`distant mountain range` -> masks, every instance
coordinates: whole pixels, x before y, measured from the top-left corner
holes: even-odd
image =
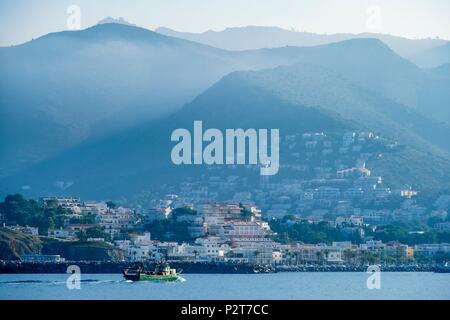
[[[105,23],[84,30],[53,33],[19,46],[0,48],[0,105],[0,132],[2,147],[0,155],[0,176],[22,169],[56,154],[87,139],[98,137],[174,111],[230,72],[240,70],[268,68],[297,61],[295,53],[290,50],[266,50],[246,52],[231,52],[180,39],[164,36],[148,30],[123,24]]]
[[[399,186],[410,183],[418,187],[434,187],[446,184],[449,178],[450,166],[449,158],[435,155],[436,148],[424,138],[421,130],[428,127],[438,129],[435,124],[391,101],[365,90],[327,69],[309,65],[296,65],[260,71],[235,72],[224,78],[173,115],[144,124],[91,143],[85,143],[18,175],[2,181],[3,186],[13,190],[25,185],[31,188],[25,191],[33,194],[36,190],[47,193],[76,194],[93,198],[109,198],[126,197],[165,184],[174,184],[189,176],[199,176],[205,173],[205,167],[187,166],[176,166],[171,163],[170,154],[173,144],[170,140],[171,131],[177,128],[187,128],[192,130],[193,120],[202,120],[205,128],[279,128],[283,136],[288,134],[323,131],[343,133],[352,130],[375,130],[410,146],[405,152],[390,157],[389,162],[376,161],[370,165],[374,172],[382,172],[386,182]],[[448,136],[449,132],[447,127],[443,135]],[[281,150],[282,155],[287,150]]]
[[[89,198],[111,198],[130,195],[159,184],[179,181],[182,177],[193,173],[200,174],[202,169],[193,166],[175,167],[170,160],[170,134],[174,128],[191,128],[194,120],[203,120],[205,127],[228,128],[279,128],[282,134],[322,131],[372,130],[407,146],[406,151],[392,158],[389,163],[377,162],[372,164],[375,172],[381,172],[393,183],[413,183],[425,188],[448,184],[450,169],[450,143],[449,78],[441,75],[447,71],[432,69],[424,70],[398,55],[378,39],[356,39],[312,47],[287,47],[233,52],[166,36],[143,29],[119,24],[103,24],[82,31],[55,33],[18,47],[0,48],[1,128],[1,162],[0,194],[18,191],[31,195],[42,194],[76,194]]]
[[[441,65],[437,67],[431,68],[428,70],[429,74],[438,78],[442,79],[446,79],[450,78],[450,63],[442,65]]]
[[[120,17],[116,18],[112,17],[106,17],[98,22],[97,25],[112,23],[120,24],[129,26],[133,26],[136,27],[136,25],[129,22],[124,19],[125,18]]]
[[[314,46],[352,39],[367,38],[379,39],[386,44],[399,55],[406,58],[417,56],[424,54],[428,51],[448,43],[448,41],[440,39],[410,39],[386,34],[374,33],[368,33],[352,34],[348,33],[334,34],[318,34],[307,32],[302,32],[287,30],[277,27],[255,26],[241,27],[227,28],[222,31],[209,31],[201,33],[196,33],[180,32],[164,27],[157,28],[155,31],[162,34],[170,36],[189,40],[228,50],[247,50],[288,46]]]
[[[418,65],[425,68],[437,67],[441,65],[448,64],[450,63],[450,42],[445,43],[439,46],[430,48],[422,52],[416,53],[418,54],[411,56],[411,60]]]

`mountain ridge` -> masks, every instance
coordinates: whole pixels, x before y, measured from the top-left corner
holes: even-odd
[[[155,120],[99,141],[79,146],[58,157],[51,159],[20,175],[1,181],[9,190],[30,186],[23,192],[32,194],[43,192],[47,194],[78,194],[88,198],[129,197],[144,190],[150,190],[158,185],[176,183],[184,177],[202,175],[205,168],[193,166],[176,166],[171,163],[170,154],[172,143],[169,138],[173,129],[180,128],[191,128],[195,120],[203,121],[204,128],[280,128],[281,135],[326,131],[343,133],[354,130],[373,130],[412,147],[410,154],[429,158],[431,175],[424,186],[441,185],[446,178],[445,171],[450,168],[450,158],[435,156],[432,146],[411,130],[408,121],[414,126],[416,119],[413,112],[410,117],[401,106],[377,94],[367,92],[341,77],[333,71],[319,72],[317,66],[296,65],[257,71],[236,71],[224,77],[174,114],[160,120]],[[394,175],[398,183],[420,183],[420,178]],[[381,171],[389,177],[390,170],[396,170],[397,166],[387,167],[376,161],[373,169]],[[411,164],[405,163],[402,157],[393,157],[392,163],[397,159],[402,166],[418,168],[417,161],[411,160]],[[333,83],[337,84],[315,96],[316,89]],[[382,113],[393,108],[400,111],[389,116]],[[344,112],[350,103],[357,116],[352,115],[352,108]],[[420,172],[416,172],[416,177],[424,177]],[[433,131],[437,129],[433,123]],[[375,116],[383,117],[377,120]]]
[[[18,46],[0,48],[0,97],[2,121],[1,137],[22,137],[16,140],[17,146],[7,143],[10,148],[2,150],[0,157],[0,175],[26,167],[30,163],[48,158],[70,146],[141,122],[173,112],[231,71],[263,68],[292,62],[296,59],[293,53],[250,52],[238,54],[185,40],[167,37],[143,28],[109,23],[78,31],[68,31],[50,34]],[[52,128],[67,128],[53,137],[46,132]],[[29,125],[24,131],[19,130],[21,121]],[[30,155],[23,160],[21,155],[27,155],[20,150],[30,150]],[[45,136],[49,138],[40,142],[35,139]]]
[[[232,27],[219,31],[210,30],[201,33],[181,32],[165,27],[156,28],[155,31],[164,34],[187,39],[231,50],[242,50],[257,49],[267,47],[277,47],[289,45],[298,46],[313,46],[346,40],[354,38],[378,38],[387,44],[400,55],[404,57],[410,57],[431,48],[448,42],[448,40],[427,38],[423,39],[411,39],[387,34],[371,33],[366,33],[352,34],[348,33],[328,34],[320,34],[309,32],[287,30],[279,27],[261,26],[244,26],[242,27]]]
[[[0,158],[2,192],[21,191],[32,193],[75,192],[100,195],[124,192],[121,181],[130,182],[128,189],[138,192],[152,183],[163,183],[163,173],[176,179],[170,172],[186,173],[167,164],[170,160],[169,129],[192,124],[194,114],[212,125],[235,125],[263,127],[279,126],[294,133],[300,123],[304,128],[323,131],[329,128],[352,129],[356,123],[362,128],[377,130],[394,138],[400,137],[403,143],[430,153],[437,164],[435,153],[444,157],[448,149],[448,125],[435,122],[450,120],[444,109],[431,120],[426,113],[445,105],[445,90],[436,95],[436,79],[396,53],[379,39],[356,39],[313,47],[288,47],[232,52],[160,35],[145,29],[115,24],[104,24],[81,32],[50,35],[39,50],[22,50],[28,46],[0,50],[0,84],[1,122],[2,151]],[[8,160],[12,165],[24,165],[14,173],[7,171]],[[440,172],[427,183],[438,183],[443,176]],[[53,48],[46,45],[52,40],[65,39]],[[437,89],[446,88],[445,78]],[[80,42],[73,40],[87,34]],[[43,43],[37,40],[31,46]],[[104,33],[113,30],[112,36]],[[202,106],[204,115],[198,112]]]

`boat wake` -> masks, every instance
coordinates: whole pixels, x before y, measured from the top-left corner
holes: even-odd
[[[0,285],[10,285],[31,284],[44,284],[57,285],[61,285],[66,284],[66,281],[44,280],[13,280],[11,281],[0,281]],[[80,282],[83,283],[101,284],[106,283],[116,283],[120,281],[116,280],[109,280],[87,279],[81,279]]]
[[[165,283],[169,284],[172,283],[182,283],[187,281],[186,279],[180,276],[178,276],[178,278],[176,280],[167,282],[163,281],[139,281],[125,280],[121,280],[121,282],[126,283],[140,283],[151,284],[160,283],[158,284]]]
[[[0,284],[24,284],[41,283],[46,283],[46,282],[50,283],[51,281],[32,280],[31,280],[18,280],[14,281],[0,281]]]

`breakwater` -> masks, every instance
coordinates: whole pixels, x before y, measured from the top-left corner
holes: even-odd
[[[31,273],[66,273],[68,267],[72,265],[77,265],[80,269],[82,273],[94,274],[105,273],[122,273],[123,268],[131,268],[142,267],[149,270],[154,270],[156,263],[141,263],[119,262],[89,261],[69,261],[57,263],[33,263],[17,261],[0,261],[0,273],[13,274],[20,273],[24,274]],[[182,273],[221,273],[225,274],[234,273],[240,273],[242,274],[253,273],[254,265],[246,264],[207,263],[201,262],[193,263],[191,262],[170,262],[171,267],[178,269],[182,269]]]
[[[279,272],[367,272],[368,266],[366,265],[300,265],[296,266],[279,266],[275,269]],[[436,268],[432,265],[430,265],[384,265],[379,266],[381,272],[433,272]]]
[[[143,267],[152,271],[155,266],[155,263],[141,263],[102,261],[69,261],[58,263],[33,263],[17,261],[0,261],[0,273],[7,274],[16,274],[20,273],[24,274],[43,273],[66,273],[67,269],[70,265],[75,265],[79,266],[82,273],[94,274],[105,273],[121,273],[124,268],[137,267]],[[231,274],[229,273],[243,274],[254,273],[255,265],[251,264],[236,264],[205,262],[170,262],[172,267],[178,269],[182,269],[184,273],[221,274]],[[275,266],[277,272],[365,272],[368,266],[360,265],[299,265],[297,266]],[[434,266],[430,265],[391,265],[387,266],[380,266],[381,271],[390,272],[430,272],[434,271]]]

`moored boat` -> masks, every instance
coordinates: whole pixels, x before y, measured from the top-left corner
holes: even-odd
[[[450,262],[446,262],[446,263],[436,265],[434,271],[434,272],[439,273],[450,273]]]
[[[273,266],[269,265],[255,265],[253,269],[253,273],[275,273],[278,271]]]

